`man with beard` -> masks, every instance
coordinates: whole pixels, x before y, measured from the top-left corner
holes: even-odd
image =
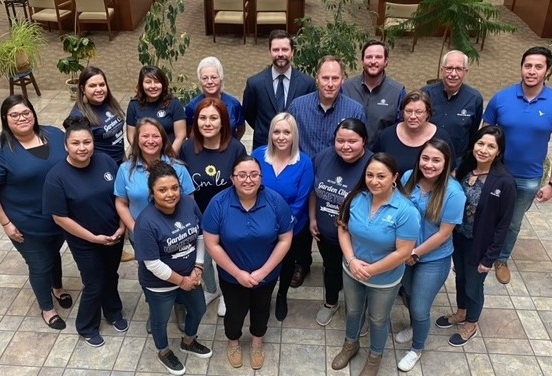
[[[449,134],[453,142],[455,154],[460,160],[467,150],[470,140],[479,128],[483,111],[483,99],[479,91],[464,83],[468,70],[468,58],[463,52],[456,50],[448,51],[443,57],[441,69],[442,73],[442,80],[437,83],[425,86],[422,91],[426,92],[431,99],[433,111],[431,122],[440,127],[444,128]]]
[[[547,47],[532,47],[523,54],[521,61],[521,82],[501,90],[491,98],[483,115],[483,125],[496,125],[504,129],[506,144],[504,158],[504,163],[515,179],[517,195],[514,208],[514,213],[500,255],[494,264],[496,277],[500,283],[507,284],[510,280],[510,273],[507,262],[513,250],[525,212],[530,208],[534,199],[541,203],[548,201],[552,196],[552,181],[547,181],[542,188],[541,183],[543,172],[543,163],[547,156],[548,144],[552,131],[552,89],[546,85],[546,81],[552,70],[552,53]],[[501,195],[498,190],[492,194]]]
[[[273,30],[269,37],[269,50],[272,61],[271,66],[248,79],[243,95],[243,106],[246,122],[254,129],[253,142],[253,150],[268,143],[268,133],[271,120],[277,114],[285,111],[293,99],[316,90],[314,79],[291,67],[294,51],[294,44],[291,35],[283,30]]]
[[[370,148],[377,139],[381,130],[402,120],[399,108],[406,94],[405,86],[387,76],[385,70],[389,62],[389,50],[386,44],[377,40],[370,40],[362,47],[361,59],[363,67],[363,73],[346,81],[343,87],[344,94],[350,97],[363,105],[367,119],[369,142]]]

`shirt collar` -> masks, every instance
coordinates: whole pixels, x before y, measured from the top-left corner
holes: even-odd
[[[281,73],[278,72],[274,67],[275,66],[271,66],[272,79],[273,81],[276,80]],[[284,76],[289,80],[290,80],[292,69],[292,67],[290,66],[287,71],[283,73]]]
[[[261,186],[258,192],[257,199],[254,205],[248,212],[252,212],[265,206],[266,206],[266,202],[264,190],[264,186]],[[235,185],[228,189],[232,189],[232,191],[229,198],[229,202],[230,206],[237,208],[242,211],[246,212],[241,203],[237,194]]]

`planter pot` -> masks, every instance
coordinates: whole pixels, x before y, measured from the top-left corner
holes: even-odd
[[[65,81],[65,82],[68,88],[71,100],[76,100],[78,91],[78,80],[76,79],[69,79]]]

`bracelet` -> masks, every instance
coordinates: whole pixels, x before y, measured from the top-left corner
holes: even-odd
[[[349,266],[350,266],[350,262],[351,262],[355,259],[357,258],[354,255],[349,258],[345,260],[346,265]]]
[[[2,224],[2,227],[4,227],[11,223],[11,222],[9,219],[8,222],[4,224]]]
[[[194,268],[195,270],[196,268],[202,271],[204,270],[203,266],[199,265],[195,265]]]

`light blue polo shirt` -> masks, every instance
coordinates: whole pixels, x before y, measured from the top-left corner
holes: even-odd
[[[416,185],[410,196],[411,200],[420,213],[422,220],[422,224],[416,246],[421,244],[438,232],[441,223],[458,224],[462,223],[466,199],[465,194],[460,184],[454,178],[449,178],[443,204],[443,210],[441,218],[438,223],[432,223],[426,217],[426,213],[431,195],[428,194],[424,195],[419,185]],[[425,262],[438,260],[452,255],[454,249],[451,235],[443,244],[432,251],[420,257],[419,262]],[[408,170],[400,180],[405,185],[411,175],[413,170]]]
[[[221,246],[232,261],[237,267],[250,273],[262,267],[271,255],[278,241],[278,236],[293,230],[296,221],[289,206],[279,194],[271,189],[266,187],[258,193],[257,201],[253,207],[247,211],[242,206],[237,195],[235,188],[232,186],[215,195],[204,212],[202,223],[203,231],[212,234],[219,235]],[[280,264],[275,269],[271,271],[259,285],[276,281],[280,272]],[[238,284],[237,280],[226,271],[217,265],[220,278],[230,283]]]
[[[552,89],[545,85],[542,91],[536,98],[529,102],[524,96],[521,83],[519,83],[502,90],[492,97],[483,115],[483,121],[489,124],[500,126],[504,130],[506,137],[505,164],[515,178],[538,179],[543,175],[543,163],[547,153],[549,139],[552,132]]]
[[[395,190],[389,202],[381,207],[372,218],[370,214],[372,203],[372,194],[367,191],[359,193],[351,202],[348,228],[351,238],[355,257],[368,263],[374,263],[384,258],[396,250],[396,243],[397,239],[409,241],[417,240],[420,228],[420,215],[412,203],[401,193]],[[372,277],[363,283],[368,286],[384,288],[394,286],[401,281],[406,265],[402,263],[395,268],[383,273]],[[347,266],[343,263],[344,271],[354,278]]]
[[[114,195],[128,200],[131,214],[135,220],[141,212],[149,204],[150,194],[148,186],[148,181],[149,173],[145,167],[142,160],[138,159],[135,169],[131,172],[131,161],[126,161],[120,166],[115,180],[114,191]],[[183,163],[176,160],[172,160],[166,156],[162,156],[161,160],[169,164],[175,169],[178,176],[181,187],[182,193],[188,195],[193,193],[195,189],[189,173]]]

